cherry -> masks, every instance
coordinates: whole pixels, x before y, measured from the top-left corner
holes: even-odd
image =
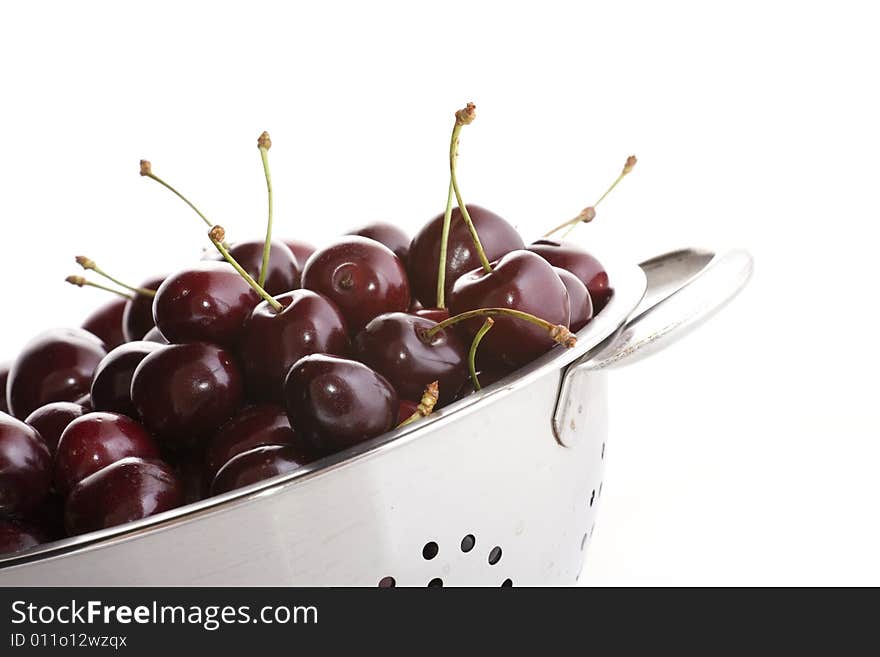
[[[478,373],[478,379],[481,388],[485,388],[508,376],[511,372],[506,368],[489,367],[481,369]],[[471,395],[477,391],[473,379],[469,376],[456,394],[455,399],[459,400]]]
[[[398,425],[402,423],[412,416],[416,412],[418,405],[416,402],[404,399],[400,399],[399,402],[397,422]]]
[[[446,308],[423,308],[410,312],[419,317],[431,320],[438,323],[450,317],[450,311]]]
[[[346,236],[318,251],[306,262],[302,279],[303,287],[324,294],[339,307],[351,331],[359,331],[374,317],[386,312],[405,311],[410,305],[410,290],[406,271],[400,259],[387,247],[372,239],[356,236]]]
[[[143,359],[152,353],[164,347],[156,342],[136,341],[119,346],[102,359],[95,370],[91,387],[91,402],[94,410],[118,413],[137,419],[137,412],[131,400],[131,382],[135,370]]]
[[[0,414],[0,516],[8,515],[17,516],[25,514],[38,507],[49,494],[51,483],[51,456],[48,448],[34,428],[6,414]]]
[[[236,413],[243,401],[243,379],[232,353],[218,346],[205,343],[190,343],[181,345],[170,345],[148,354],[134,372],[131,388],[132,401],[147,429],[169,446],[178,448],[197,443],[214,433],[222,424]]]
[[[453,330],[441,331],[429,338],[424,333],[438,323],[426,318],[400,312],[381,315],[373,319],[354,339],[355,351],[358,359],[388,379],[402,399],[419,399],[426,386],[433,381],[438,381],[441,398],[444,402],[451,401],[467,376],[467,352]]]
[[[47,540],[38,529],[29,526],[21,523],[6,519],[0,519],[0,556],[9,554],[27,549],[43,543]]]
[[[549,239],[541,239],[527,247],[529,251],[535,252],[555,267],[568,270],[586,285],[592,299],[594,314],[598,313],[606,305],[613,292],[609,285],[609,279],[604,267],[597,259],[581,247],[570,242],[562,242]]]
[[[536,254],[523,250],[516,250],[492,264],[493,271],[488,273],[479,268],[458,278],[450,298],[450,309],[455,314],[483,308],[509,308],[537,316],[553,325],[568,326],[570,318],[570,304],[565,286],[550,264]],[[494,327],[484,339],[481,354],[485,354],[496,364],[515,369],[530,362],[553,347],[555,342],[545,328],[512,317],[498,316]],[[461,323],[461,331],[470,341],[481,327],[483,319],[476,317]]]
[[[560,278],[564,284],[568,293],[570,304],[570,330],[576,332],[583,328],[592,318],[593,314],[593,304],[589,293],[585,284],[572,273],[565,269],[554,267],[554,270]]]
[[[218,471],[233,458],[240,454],[258,447],[297,444],[301,443],[291,426],[285,410],[280,406],[269,404],[260,404],[247,407],[225,424],[211,440],[205,452],[204,463],[205,481],[212,482]]]
[[[283,239],[280,241],[289,248],[295,257],[298,264],[300,277],[304,266],[309,257],[316,251],[316,247],[309,243],[299,240],[287,239]]]
[[[123,316],[123,330],[126,341],[141,340],[149,330],[155,326],[153,314],[153,308],[154,296],[137,293],[126,304]],[[166,277],[153,277],[143,282],[139,287],[148,290],[158,290]]]
[[[168,277],[157,292],[153,307],[155,322],[164,337],[173,343],[204,341],[231,346],[236,343],[242,332],[244,324],[259,299],[250,286],[235,270],[223,262],[201,262]]]
[[[72,403],[74,403],[82,407],[85,412],[90,412],[94,410],[90,394],[85,394]]]
[[[171,467],[164,462],[129,457],[120,460],[98,471],[79,482],[69,494],[65,506],[65,526],[71,536],[110,527],[148,517],[180,506],[184,500],[181,482]]]
[[[56,401],[74,401],[88,392],[94,370],[106,353],[105,346],[98,337],[83,329],[57,329],[44,332],[28,343],[12,365],[7,383],[7,403],[11,413],[22,420],[42,405]]]
[[[255,448],[237,455],[224,465],[217,474],[212,483],[210,494],[217,495],[262,481],[272,477],[292,472],[317,459],[319,455],[314,449],[304,449],[300,446],[288,445],[269,445]]]
[[[270,261],[264,285],[265,290],[271,295],[275,296],[299,288],[301,279],[301,266],[292,251],[283,243],[276,241],[271,241]],[[255,240],[237,243],[230,247],[229,252],[235,259],[253,278],[258,279],[260,275],[264,246],[264,242]]]
[[[150,459],[159,458],[159,450],[152,438],[142,426],[127,416],[114,413],[94,412],[74,420],[64,431],[56,449],[54,479],[55,487],[64,496],[78,483],[95,472],[126,457],[135,457]]]
[[[444,214],[440,214],[430,221],[416,234],[411,243],[408,270],[414,296],[426,307],[437,306],[437,281]],[[468,212],[479,235],[488,260],[496,260],[510,252],[524,247],[523,241],[517,230],[501,217],[486,209],[472,204],[466,204]],[[461,216],[460,208],[455,208],[452,212],[448,243],[445,287],[447,298],[456,280],[463,274],[480,266],[481,262],[471,234]]]
[[[27,518],[27,526],[37,531],[43,538],[45,542],[56,540],[66,537],[64,526],[64,500],[62,496],[53,491],[37,508],[29,512]]]
[[[93,312],[82,324],[82,328],[94,334],[104,342],[109,350],[127,341],[122,330],[122,320],[127,299],[119,298],[105,304]]]
[[[170,344],[170,343],[161,332],[158,327],[154,327],[147,332],[143,338],[143,341],[156,343],[162,345],[166,345]]]
[[[10,367],[8,363],[0,363],[0,412],[6,413],[10,412],[7,405],[7,383]]]
[[[284,390],[285,405],[293,427],[304,437],[319,449],[334,451],[346,448],[384,433],[394,427],[399,408],[398,397],[392,385],[381,375],[359,362],[321,354],[315,354],[303,358],[292,367],[285,381]]]
[[[381,243],[395,253],[404,265],[408,262],[408,258],[411,239],[406,232],[394,224],[379,221],[368,224],[354,230],[349,231],[346,235],[355,235],[372,239]]]
[[[302,357],[314,353],[325,353],[342,356],[347,356],[350,349],[347,325],[338,307],[323,295],[312,291],[302,289],[280,295],[275,300],[283,307],[279,313],[265,301],[255,307],[246,325],[238,350],[249,394],[254,400],[281,401],[284,378],[292,366]]]
[[[55,453],[56,448],[62,434],[69,424],[86,413],[86,409],[78,403],[70,402],[54,402],[41,407],[29,415],[25,421],[29,425],[36,429],[51,453]]]
[[[173,453],[173,467],[181,484],[183,492],[183,503],[188,504],[204,499],[212,480],[205,477],[204,466],[204,455],[201,449],[188,449],[190,450],[177,451]]]

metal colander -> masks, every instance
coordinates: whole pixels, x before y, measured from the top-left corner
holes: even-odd
[[[573,584],[578,578],[593,531],[602,492],[607,433],[607,370],[634,361],[680,337],[730,300],[748,281],[753,263],[743,250],[719,255],[689,248],[657,257],[638,266],[607,267],[615,292],[607,307],[578,334],[578,346],[567,351],[558,347],[526,369],[416,423],[292,473],[129,524],[41,546],[0,560],[0,585],[108,585],[489,586]]]

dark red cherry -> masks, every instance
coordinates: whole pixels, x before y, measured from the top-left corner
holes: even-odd
[[[509,368],[486,367],[478,371],[478,378],[481,388],[485,388],[508,376],[510,372]],[[472,378],[469,376],[457,393],[455,399],[460,400],[476,392]]]
[[[379,221],[371,223],[354,230],[349,231],[347,235],[356,235],[372,239],[381,243],[395,253],[406,266],[410,247],[411,239],[406,232],[394,224]]]
[[[555,325],[568,326],[570,318],[570,305],[565,285],[548,262],[530,251],[516,250],[492,263],[493,271],[487,274],[481,267],[459,278],[450,297],[450,309],[453,316],[469,310],[491,307],[510,308],[532,314]],[[480,345],[479,354],[500,365],[515,369],[530,362],[556,345],[547,330],[521,319],[496,315],[494,327],[485,335]],[[457,324],[468,343],[485,321],[481,316]]]
[[[106,354],[104,343],[93,334],[83,329],[58,329],[45,332],[28,343],[12,365],[7,383],[7,402],[11,413],[22,420],[42,405],[57,401],[73,401],[88,393],[94,369]]]
[[[399,425],[413,415],[417,411],[418,403],[404,399],[400,399],[398,411],[397,424]]]
[[[147,332],[143,338],[143,342],[149,342],[156,343],[161,345],[165,345],[170,344],[169,342],[157,327],[154,327]]]
[[[59,440],[63,432],[71,422],[84,415],[87,411],[80,404],[73,402],[54,402],[39,408],[28,416],[25,422],[36,430],[49,448],[50,452],[54,454]]]
[[[10,367],[8,363],[0,363],[0,412],[8,413],[9,411],[7,404],[7,383]]]
[[[0,413],[0,515],[19,516],[24,515],[38,507],[48,495],[51,487],[51,456],[48,448],[34,428],[6,414]]]
[[[287,445],[273,445],[255,448],[237,455],[224,465],[217,474],[211,486],[211,495],[217,495],[262,481],[278,475],[287,474],[294,471],[318,458],[318,453],[313,449],[305,449],[301,446]]]
[[[438,323],[450,317],[450,313],[448,308],[423,308],[410,312],[419,317],[431,320]]]
[[[95,371],[91,388],[91,400],[93,410],[118,413],[137,419],[137,412],[131,400],[131,382],[135,369],[147,355],[164,347],[156,342],[134,341],[120,346],[113,350],[100,362]]]
[[[261,404],[247,407],[226,423],[210,441],[205,452],[204,467],[205,478],[208,483],[212,482],[218,471],[229,461],[240,454],[258,447],[274,445],[286,445],[300,442],[292,428],[284,408],[271,404]]]
[[[309,243],[300,240],[282,239],[281,241],[292,251],[298,263],[300,275],[305,264],[309,257],[316,251],[316,247]]]
[[[94,410],[90,394],[85,394],[76,400],[74,403],[81,406],[85,412],[90,412]]]
[[[141,340],[149,330],[155,326],[153,314],[153,307],[154,297],[140,294],[135,294],[133,299],[126,303],[123,318],[123,331],[126,341]],[[143,282],[139,287],[143,289],[158,290],[164,280],[164,277],[153,277]]]
[[[183,503],[188,504],[205,498],[212,480],[205,477],[204,466],[204,455],[201,449],[190,449],[181,451],[176,451],[169,455],[173,460],[172,466],[181,484],[183,492]]]
[[[54,479],[55,487],[64,496],[78,483],[100,469],[127,457],[135,457],[147,459],[159,458],[159,448],[144,427],[127,416],[114,413],[93,412],[74,420],[64,431],[56,448]]]
[[[77,535],[134,521],[178,507],[183,503],[182,485],[172,468],[162,461],[151,461],[130,457],[118,461],[96,472],[78,483],[69,494],[65,506],[65,525],[69,535]]]
[[[564,284],[568,293],[570,305],[570,330],[576,332],[583,328],[593,317],[593,307],[591,297],[584,283],[572,273],[565,269],[554,267],[554,269]]]
[[[284,388],[285,405],[293,428],[320,450],[334,451],[346,448],[386,432],[395,426],[398,412],[398,397],[392,385],[381,375],[359,362],[321,354],[304,357],[294,365],[286,378]]]
[[[347,325],[338,307],[323,295],[304,289],[277,296],[276,300],[284,307],[281,312],[277,312],[265,302],[260,303],[253,311],[241,339],[238,350],[249,395],[254,400],[281,402],[284,379],[293,364],[306,355],[314,353],[325,353],[342,356],[348,355],[350,348]]]
[[[84,321],[82,328],[92,333],[101,339],[109,350],[127,341],[122,329],[122,320],[126,303],[125,299],[120,298],[107,303],[96,310]]]
[[[375,318],[355,337],[354,344],[357,358],[389,380],[401,398],[413,400],[421,399],[424,389],[433,381],[438,381],[441,403],[450,402],[468,375],[467,352],[452,328],[441,331],[430,338],[425,337],[425,332],[437,324],[432,320],[406,313],[388,313]]]
[[[35,529],[44,538],[44,542],[56,540],[66,537],[64,526],[64,498],[54,490],[37,508],[29,512],[27,518],[27,525]]]
[[[39,545],[47,540],[39,530],[26,524],[6,519],[0,518],[0,556],[3,556]]]
[[[409,283],[403,263],[390,249],[374,240],[357,236],[345,236],[313,254],[306,263],[302,279],[303,287],[323,294],[339,307],[351,332],[358,332],[368,321],[382,313],[407,310],[410,303]]]
[[[561,242],[548,239],[540,239],[526,248],[540,255],[552,265],[570,271],[586,285],[592,299],[594,315],[598,313],[606,305],[613,292],[609,284],[609,279],[604,267],[597,259],[581,247],[570,242]]]
[[[164,337],[173,343],[204,341],[222,345],[233,346],[238,340],[248,317],[259,301],[259,297],[248,284],[232,267],[225,263],[204,261],[169,276],[158,290],[153,307],[155,323]]]
[[[291,250],[281,242],[273,241],[270,248],[269,270],[263,287],[269,295],[275,296],[300,288],[301,271],[302,267]],[[259,280],[262,263],[264,240],[236,243],[229,250],[232,256],[246,272],[256,280]]]
[[[436,293],[441,237],[444,215],[440,214],[425,225],[416,235],[411,243],[408,269],[414,297],[420,300],[425,307],[433,307],[437,305]],[[511,251],[523,248],[524,244],[516,229],[499,216],[480,206],[466,204],[467,208],[489,261],[499,258]],[[461,216],[459,208],[454,208],[452,215],[447,250],[446,292],[447,298],[457,278],[463,274],[476,268],[481,264],[470,233]]]
[[[206,343],[190,343],[181,345],[168,345],[146,356],[134,372],[131,390],[132,400],[145,426],[167,446],[178,449],[199,442],[213,434],[221,425],[238,411],[243,402],[243,378],[231,352],[217,346]]]

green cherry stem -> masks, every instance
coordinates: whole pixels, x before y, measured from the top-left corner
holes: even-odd
[[[155,297],[156,291],[151,289],[136,287],[127,284],[103,271],[94,261],[87,257],[83,256],[77,256],[75,260],[85,271],[93,271],[100,276],[127,290],[137,294],[149,297]]]
[[[115,294],[124,299],[131,300],[135,297],[126,293],[88,280],[81,276],[71,275],[66,278],[65,282],[81,288],[86,286],[91,287]]]
[[[397,428],[405,426],[415,421],[431,414],[439,398],[439,382],[435,381],[427,386],[419,403],[414,413],[398,425]]]
[[[283,306],[263,289],[251,275],[247,273],[229,252],[224,245],[225,235],[225,230],[220,226],[213,226],[208,235],[217,250],[224,258],[254,290],[260,296],[279,314],[283,309]]]
[[[476,370],[475,359],[478,347],[483,338],[489,331],[495,323],[492,317],[487,317],[483,325],[475,336],[470,347],[468,361],[471,379],[474,389],[477,391],[481,390],[481,386],[479,382]]]
[[[477,232],[462,197],[458,184],[456,172],[456,165],[458,153],[459,135],[462,127],[473,122],[476,115],[474,103],[468,103],[466,107],[456,112],[455,117],[455,123],[452,134],[449,157],[450,163],[450,173],[451,183],[461,215],[470,233],[484,271],[488,273],[493,271],[484,250]],[[445,267],[445,263],[441,262],[441,266]]]
[[[546,329],[553,340],[569,348],[574,347],[578,339],[563,325],[555,325],[543,319],[529,313],[509,308],[501,308],[495,307],[477,309],[464,312],[449,318],[437,324],[424,332],[425,340],[432,338],[439,332],[462,321],[476,317],[487,317],[503,315],[530,322],[542,328]]]
[[[259,285],[263,286],[267,277],[270,257],[273,226],[273,194],[271,176],[268,158],[268,152],[272,144],[268,132],[264,131],[258,139],[258,146],[262,161],[267,186],[268,204],[268,214],[266,235],[259,278]]]
[[[553,229],[545,233],[544,237],[548,237],[554,233],[567,228],[566,232],[562,236],[563,240],[579,223],[588,223],[594,219],[596,215],[595,209],[610,193],[621,181],[625,177],[632,171],[637,162],[636,156],[632,155],[627,158],[625,165],[621,173],[611,185],[593,205],[586,208],[580,212],[577,216],[570,220],[564,222]]]
[[[141,159],[140,162],[140,175],[152,179],[173,193],[184,202],[204,221],[207,226],[212,227],[214,224],[190,201],[172,186],[156,175],[152,172],[151,161]],[[224,246],[229,247],[224,242]]]
[[[452,181],[450,178],[446,207],[445,211],[440,244],[439,266],[437,282],[437,308],[445,308],[445,291],[448,242],[451,223],[452,206],[454,195],[454,190]]]

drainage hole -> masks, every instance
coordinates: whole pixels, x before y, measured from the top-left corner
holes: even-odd
[[[396,582],[395,578],[390,576],[386,576],[379,581],[378,587],[383,588],[388,588],[396,586]]]
[[[461,548],[462,552],[466,553],[471,551],[475,546],[475,538],[472,534],[468,534],[462,539],[461,544]]]
[[[495,565],[500,561],[502,554],[502,549],[497,546],[490,551],[488,559],[488,563],[491,565]]]
[[[439,551],[438,543],[432,541],[425,544],[422,551],[422,554],[425,560],[430,560],[436,557]]]
[[[441,578],[433,578],[427,585],[427,587],[431,588],[438,587],[443,587],[443,582]]]
[[[508,578],[502,582],[501,587],[512,587],[513,583],[512,579]]]

